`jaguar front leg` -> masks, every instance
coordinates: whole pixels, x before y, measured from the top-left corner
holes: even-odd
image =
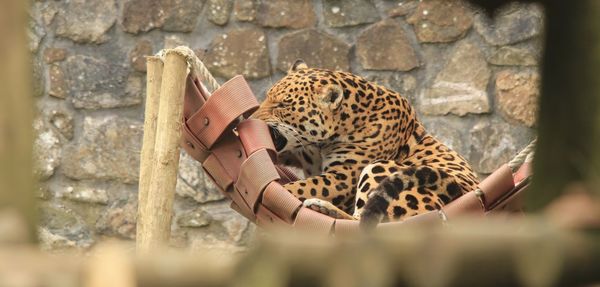
[[[318,199],[329,202],[338,209],[346,214],[351,213],[353,208],[354,196],[356,192],[354,184],[356,181],[356,173],[349,167],[337,166],[334,168],[330,168],[325,173],[283,185],[287,190],[302,201],[309,199]]]

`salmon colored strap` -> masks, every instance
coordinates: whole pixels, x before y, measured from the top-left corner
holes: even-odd
[[[232,179],[227,172],[220,162],[214,154],[210,154],[202,164],[202,167],[207,175],[210,177],[217,186],[219,188],[224,191],[228,189],[233,183]]]
[[[269,154],[265,149],[261,149],[250,155],[242,164],[240,169],[240,174],[235,185],[238,190],[250,208],[254,208],[263,191],[269,183],[279,179],[279,175],[275,167]]]
[[[277,165],[276,168],[278,171],[281,178],[279,182],[282,184],[286,184],[291,182],[299,180],[299,179],[296,174],[295,175],[292,171],[285,167]]]
[[[237,137],[230,131],[227,131],[225,135],[219,143],[210,151],[217,159],[223,168],[225,172],[233,182],[237,181],[240,170],[242,163],[246,160],[246,156],[243,148]]]
[[[326,215],[320,213],[308,208],[302,207],[298,212],[293,226],[298,229],[316,233],[326,235],[330,234],[333,230],[335,219]]]
[[[253,154],[257,150],[265,149],[271,156],[273,160],[276,160],[276,153],[274,145],[267,124],[263,121],[255,119],[247,119],[238,124],[237,129],[240,139],[242,143],[247,154],[249,155]]]
[[[249,207],[245,205],[245,204],[237,192],[233,191],[227,193],[234,195],[234,197],[232,197],[232,201],[230,205],[231,208],[254,223],[256,220],[256,218],[255,214],[251,211]],[[236,198],[235,196],[237,196],[237,200]]]
[[[526,162],[521,165],[521,166],[515,173],[513,176],[514,178],[514,183],[517,184],[525,179],[530,176],[531,176],[532,172],[531,168],[531,164],[532,163]]]
[[[354,235],[360,232],[359,223],[359,221],[355,220],[341,219],[337,219],[335,220],[334,229],[334,233],[336,237],[345,237],[350,235]]]
[[[480,199],[474,192],[469,192],[457,198],[445,206],[442,207],[442,210],[447,214],[449,218],[466,214],[473,214],[484,215],[484,208]]]
[[[202,83],[197,80],[192,78],[191,73],[186,80],[186,87],[184,99],[184,111],[183,116],[188,118],[194,113],[202,106],[203,106],[210,94],[202,84]]]
[[[512,175],[510,168],[505,164],[498,169],[479,184],[479,188],[477,190],[464,194],[441,209],[451,218],[457,215],[472,213],[482,215],[500,198],[505,194],[510,192],[514,187]]]
[[[293,224],[298,209],[302,206],[302,202],[277,182],[274,181],[267,185],[262,197],[262,204],[277,215],[284,220],[289,224]]]
[[[280,228],[284,227],[289,226],[284,220],[278,217],[278,216],[263,205],[262,204],[258,204],[256,215],[256,224],[263,228]]]
[[[485,211],[487,211],[501,198],[508,193],[511,192],[514,187],[514,181],[512,171],[508,165],[504,164],[485,179],[479,184],[479,189],[482,191],[479,195],[485,208]]]
[[[204,146],[193,134],[185,123],[182,126],[182,136],[180,145],[191,157],[200,162],[204,162],[210,153]]]
[[[241,116],[248,116],[258,107],[258,103],[246,81],[242,76],[236,76],[223,85],[210,96],[204,105],[194,114],[186,120],[186,124],[189,130],[203,144],[206,149],[210,149],[228,127]]]
[[[186,83],[186,89],[184,99],[184,112],[182,122],[182,137],[181,146],[191,157],[200,162],[204,161],[210,153],[206,149],[202,143],[195,137],[185,122],[185,118],[189,118],[194,113],[205,104],[207,98],[210,95],[204,86],[196,79],[192,79],[192,75],[188,75]]]

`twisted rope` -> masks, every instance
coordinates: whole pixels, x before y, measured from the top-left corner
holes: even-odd
[[[171,52],[176,53],[184,57],[188,65],[189,72],[195,76],[209,86],[210,91],[213,92],[219,88],[220,88],[220,84],[216,80],[204,64],[195,54],[189,47],[183,46],[179,46],[172,49],[164,49],[158,52],[155,56],[159,57],[163,62],[167,52]]]
[[[534,139],[509,162],[508,165],[511,170],[514,174],[517,170],[523,163],[532,161],[534,156],[534,151],[537,140],[538,139]]]

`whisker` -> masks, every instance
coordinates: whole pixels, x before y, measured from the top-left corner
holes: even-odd
[[[305,144],[301,139],[301,134],[292,127],[286,124],[276,122],[272,123],[286,130],[291,132],[290,136],[292,136],[300,145],[302,149],[303,150],[308,152],[308,149],[305,147],[308,146],[317,145],[314,143],[307,143],[305,146]]]

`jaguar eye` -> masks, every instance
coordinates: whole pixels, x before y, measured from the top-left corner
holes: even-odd
[[[286,107],[286,104],[283,102],[279,102],[276,107],[278,108],[282,108]]]

